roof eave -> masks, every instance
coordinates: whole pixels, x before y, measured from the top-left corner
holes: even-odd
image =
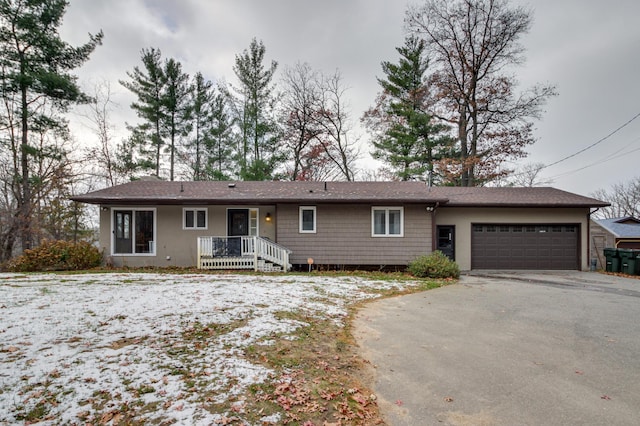
[[[345,199],[324,199],[318,198],[310,199],[306,198],[286,199],[271,198],[249,199],[218,199],[170,198],[165,199],[161,198],[133,198],[125,197],[121,198],[89,197],[84,197],[80,196],[70,198],[74,201],[98,205],[124,205],[128,206],[141,205],[147,206],[156,205],[229,205],[256,204],[260,205],[269,204],[316,204],[320,203],[331,204],[425,204],[434,205],[438,204],[442,205],[447,203],[447,199],[432,199],[398,198],[391,199],[377,198]]]

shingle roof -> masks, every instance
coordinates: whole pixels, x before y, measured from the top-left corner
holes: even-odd
[[[216,181],[196,182],[136,181],[108,188],[72,198],[73,200],[96,204],[205,204],[214,202],[219,203],[237,204],[246,203],[265,204],[295,202],[370,203],[444,203],[447,199],[432,195],[427,191],[424,183],[416,182],[326,182],[258,181],[220,182]]]
[[[438,196],[449,199],[447,206],[477,207],[604,207],[610,203],[549,187],[453,187],[435,187],[430,190]]]
[[[618,223],[621,221],[625,221],[625,219],[629,219],[629,217],[622,218],[598,219],[594,221],[618,238],[627,238],[640,239],[640,223],[636,224],[622,223]]]
[[[156,205],[209,204],[213,203],[234,204],[317,203],[410,203],[445,204],[449,206],[496,206],[561,207],[601,207],[609,204],[594,199],[551,188],[488,188],[428,187],[422,182],[308,182],[274,181],[252,182],[247,181],[231,182],[172,182],[152,180],[150,181],[136,181],[73,197],[73,200],[94,204],[121,205]]]

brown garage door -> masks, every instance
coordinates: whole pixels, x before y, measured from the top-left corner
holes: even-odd
[[[472,226],[472,269],[521,269],[542,270],[546,269],[565,270],[572,270],[579,269],[579,225],[513,225],[477,224]]]

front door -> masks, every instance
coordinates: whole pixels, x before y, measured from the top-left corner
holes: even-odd
[[[241,256],[241,236],[245,236],[249,235],[249,209],[228,209],[227,223],[228,227],[227,233],[228,239],[228,251],[230,256]]]
[[[455,260],[455,226],[437,226],[436,232],[437,236],[437,240],[436,249],[440,251],[452,260]]]

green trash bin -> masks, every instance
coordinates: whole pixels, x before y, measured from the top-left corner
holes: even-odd
[[[604,253],[606,260],[606,266],[605,268],[606,272],[620,272],[620,260],[618,256],[618,250],[615,248],[604,248]]]
[[[618,254],[620,258],[620,272],[631,275],[636,275],[636,258],[637,254],[634,256],[634,250],[630,249],[626,249],[618,248]]]

